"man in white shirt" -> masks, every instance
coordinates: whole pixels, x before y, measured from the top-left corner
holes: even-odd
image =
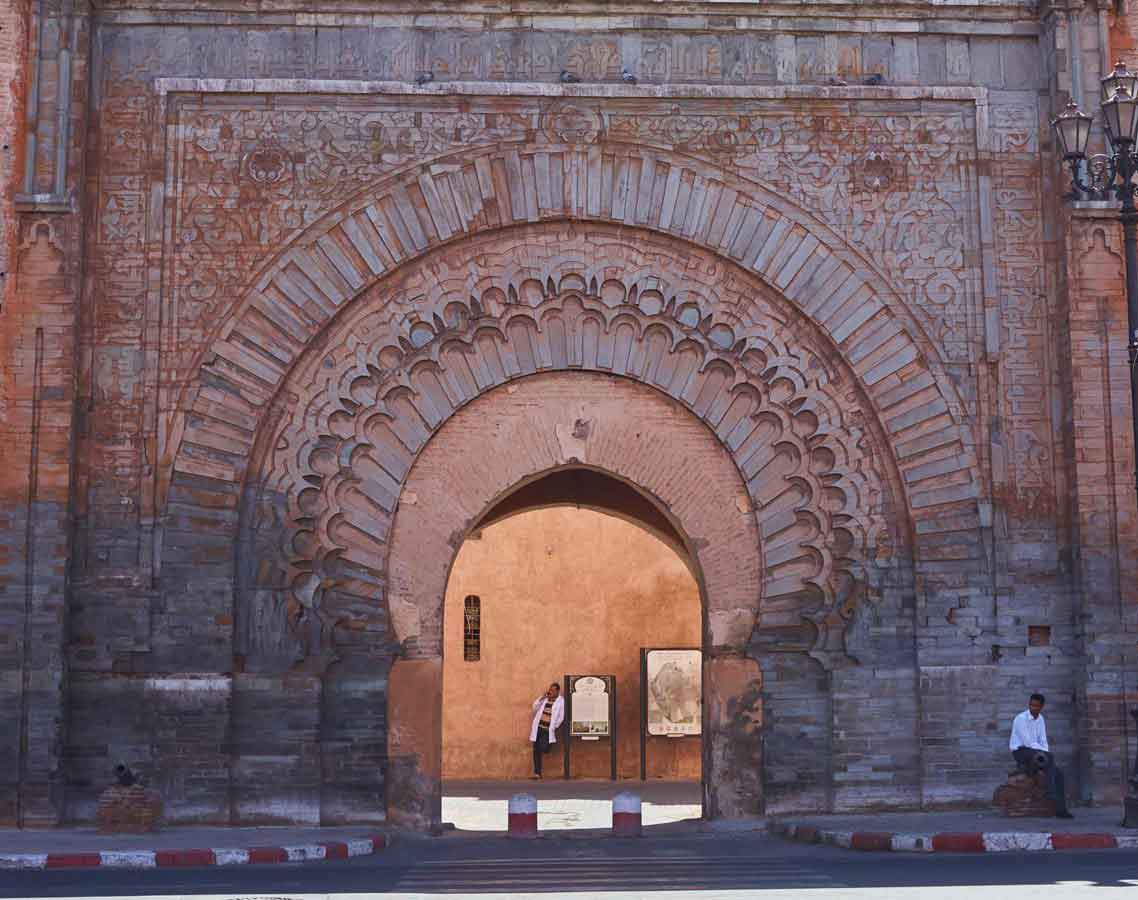
[[[1057,818],[1074,818],[1067,809],[1064,778],[1061,771],[1055,764],[1047,740],[1045,721],[1042,715],[1045,699],[1042,694],[1033,693],[1029,700],[1028,709],[1018,714],[1013,721],[1009,743],[1010,750],[1019,767],[1031,774],[1043,769],[1047,778],[1047,794],[1055,802]]]
[[[549,750],[551,745],[556,742],[556,731],[564,718],[564,700],[560,695],[560,687],[555,681],[549,687],[544,695],[537,698],[532,705],[533,718],[531,724],[530,740],[533,745],[533,753],[534,779],[542,779],[542,758]]]

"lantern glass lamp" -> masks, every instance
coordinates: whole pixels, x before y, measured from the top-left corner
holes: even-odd
[[[1085,157],[1094,118],[1081,112],[1074,102],[1069,102],[1062,113],[1052,120],[1051,124],[1058,138],[1065,160],[1077,159]]]
[[[1131,73],[1127,68],[1124,62],[1118,61],[1112,71],[1105,77],[1101,79],[1102,91],[1102,101],[1105,102],[1111,99],[1117,92],[1120,87],[1132,96],[1138,96],[1138,73]]]
[[[1124,148],[1132,146],[1138,137],[1138,97],[1119,88],[1111,98],[1101,105],[1113,149],[1117,152],[1125,152]]]

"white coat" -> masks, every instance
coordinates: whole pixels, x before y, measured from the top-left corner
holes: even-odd
[[[549,744],[557,743],[555,734],[557,727],[564,721],[564,698],[559,695],[552,705],[549,733]],[[532,704],[533,716],[529,741],[536,742],[542,713],[547,697],[543,694]]]

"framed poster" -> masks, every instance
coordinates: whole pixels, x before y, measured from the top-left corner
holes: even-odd
[[[609,737],[611,732],[609,686],[606,677],[590,676],[577,676],[571,679],[570,690],[571,694],[570,705],[571,712],[570,735],[580,737]]]
[[[702,667],[702,652],[698,649],[646,649],[644,653],[644,688],[646,696],[646,732],[653,736],[685,736],[701,734]]]
[[[563,744],[565,779],[571,778],[571,751],[575,743],[574,738],[583,741],[599,741],[603,738],[608,739],[610,747],[610,779],[617,780],[616,675],[566,675],[564,681],[564,694],[566,698],[566,717],[569,722],[569,734]]]

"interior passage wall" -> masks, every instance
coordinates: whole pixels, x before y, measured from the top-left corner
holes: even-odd
[[[527,777],[532,769],[532,751],[528,742],[531,703],[553,681],[562,682],[565,674],[613,674],[617,677],[618,769],[619,777],[638,778],[640,647],[699,647],[701,638],[701,606],[698,585],[684,562],[670,548],[642,528],[606,514],[583,509],[560,507],[528,511],[489,526],[463,544],[452,571],[445,602],[443,776],[452,779],[499,779]],[[648,749],[649,777],[700,778],[699,740],[655,738]],[[605,778],[609,772],[608,743],[574,743],[573,775]],[[478,662],[463,661],[463,604],[469,594],[481,600],[481,650]],[[561,754],[553,751],[547,759],[548,770],[561,775]]]

